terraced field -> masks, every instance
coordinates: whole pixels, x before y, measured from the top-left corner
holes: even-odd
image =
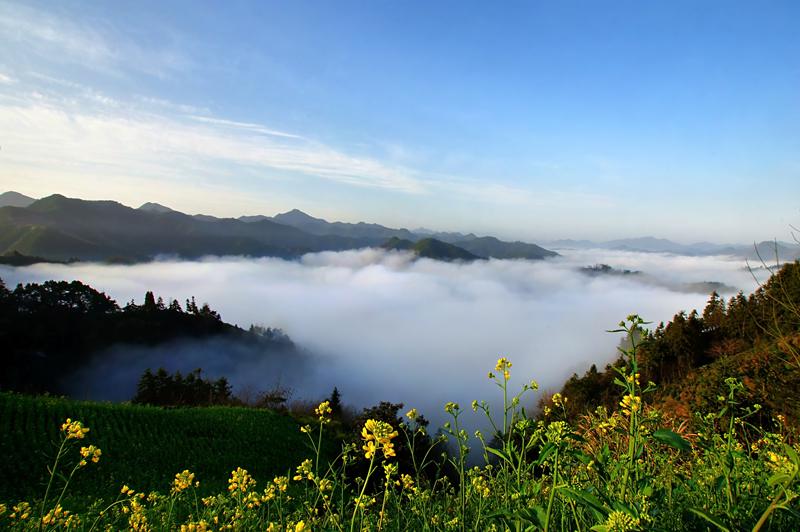
[[[51,397],[33,397],[0,392],[0,452],[4,464],[0,471],[0,500],[36,499],[42,497],[48,476],[47,467],[52,464],[61,425],[66,418],[78,419],[91,429],[85,440],[102,449],[102,459],[96,466],[79,471],[70,491],[73,496],[113,498],[124,484],[143,490],[167,491],[174,474],[187,468],[194,472],[201,481],[200,494],[224,490],[231,471],[239,467],[247,468],[257,479],[269,479],[278,474],[286,474],[289,469],[310,455],[307,440],[291,417],[264,410],[225,407],[170,409],[122,404],[83,402]]]

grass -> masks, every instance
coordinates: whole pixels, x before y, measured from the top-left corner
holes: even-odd
[[[60,446],[59,466],[39,479],[52,488],[31,503],[15,501],[0,507],[0,526],[24,530],[76,529],[197,530],[459,530],[518,530],[622,532],[645,530],[800,530],[798,503],[800,460],[796,434],[779,416],[768,430],[750,423],[761,408],[741,402],[744,385],[735,378],[726,379],[727,392],[717,398],[717,410],[697,413],[692,434],[670,425],[658,410],[646,407],[642,397],[654,391],[652,383],[639,383],[636,341],[643,323],[636,315],[621,323],[619,331],[628,335],[631,347],[623,351],[625,363],[614,383],[621,388],[623,399],[614,411],[599,409],[572,425],[565,421],[568,397],[554,395],[553,405],[535,420],[521,406],[538,387],[533,380],[516,393],[507,388],[513,363],[502,357],[488,377],[502,396],[502,409],[494,411],[487,402],[474,401],[471,410],[492,422],[492,434],[476,434],[485,464],[468,468],[465,458],[473,441],[462,427],[467,411],[452,402],[444,406],[451,418],[434,448],[437,454],[447,441],[455,451],[446,455],[446,474],[423,475],[429,455],[405,470],[399,468],[394,446],[405,439],[411,448],[422,429],[412,408],[398,427],[376,420],[367,420],[357,444],[345,444],[336,459],[325,459],[322,447],[330,421],[327,401],[319,405],[314,422],[294,430],[308,441],[309,457],[292,456],[286,442],[274,437],[258,450],[284,466],[295,463],[293,474],[273,476],[267,467],[245,443],[230,436],[230,430],[244,436],[259,428],[258,419],[273,423],[281,419],[266,413],[242,412],[217,410],[180,412],[74,403],[56,401],[36,411],[37,400],[6,396],[6,404],[25,412],[20,420],[24,432],[46,431],[39,439]],[[172,468],[171,474],[121,486],[123,478],[116,477],[116,495],[93,504],[69,506],[58,494],[90,481],[93,474],[112,480],[102,467],[121,468],[131,475],[146,464],[141,453],[158,462],[154,472]],[[201,443],[199,457],[217,456],[220,463],[193,464],[180,456],[190,452],[192,437]],[[79,417],[93,428],[86,436],[73,421],[62,426],[60,417]],[[226,488],[217,488],[213,480],[223,464],[230,473]],[[5,457],[26,455],[23,436]],[[25,462],[13,474],[24,474],[39,463]],[[153,430],[144,423],[156,422],[158,437],[136,435]],[[103,448],[98,464],[90,459],[97,454],[88,444]],[[149,442],[162,451],[145,450],[135,445]],[[215,442],[214,437],[232,437],[226,445]],[[160,486],[157,493],[142,487],[147,484]],[[183,449],[178,453],[166,450],[174,445]],[[187,440],[175,437],[180,430]]]
[[[167,490],[174,472],[189,468],[204,479],[203,493],[226,489],[229,472],[239,466],[244,467],[263,478],[286,473],[290,466],[310,456],[310,451],[295,419],[271,411],[228,407],[169,409],[123,404],[83,402],[53,397],[34,397],[0,392],[0,455],[5,457],[0,473],[0,501],[41,497],[48,478],[47,468],[54,461],[60,438],[59,428],[66,418],[77,419],[92,429],[86,438],[102,450],[102,459],[96,466],[80,473],[71,491],[72,495],[107,499],[116,496],[122,484],[134,485],[143,490]]]

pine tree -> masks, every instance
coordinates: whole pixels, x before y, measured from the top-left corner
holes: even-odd
[[[337,419],[341,417],[342,411],[341,396],[339,391],[337,387],[334,388],[329,399],[330,406],[332,411],[332,417],[337,418]]]
[[[145,311],[151,312],[157,310],[157,306],[154,295],[152,291],[147,291],[145,295],[143,307]]]

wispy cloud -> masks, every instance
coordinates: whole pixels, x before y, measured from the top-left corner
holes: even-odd
[[[248,132],[257,133],[280,137],[298,139],[304,138],[298,135],[270,129],[260,124],[241,122],[203,116],[190,115],[188,118],[200,122],[225,127],[244,130]]]
[[[194,180],[204,175],[211,180],[238,170],[266,178],[280,178],[298,174],[310,179],[326,179],[355,186],[385,189],[414,194],[426,192],[425,184],[411,170],[387,165],[375,159],[347,154],[325,144],[259,124],[237,122],[210,116],[171,114],[142,102],[122,102],[76,83],[38,76],[60,86],[60,90],[53,91],[43,87],[18,95],[0,108],[0,128],[6,133],[4,141],[8,147],[0,163],[0,169],[10,173],[18,169],[36,169],[39,175],[55,175],[72,170],[81,172],[85,179],[106,179],[108,175],[123,175],[172,180]],[[173,109],[183,109],[179,104],[170,104]]]
[[[148,48],[132,41],[120,29],[105,22],[93,20],[91,24],[80,21],[78,17],[61,14],[56,9],[45,11],[27,5],[2,2],[0,6],[0,33],[5,41],[0,54],[0,58],[12,64],[21,55],[40,63],[69,63],[108,74],[123,75],[130,71],[161,77],[169,76],[173,72],[186,69],[192,64],[188,57],[178,50],[166,47]]]

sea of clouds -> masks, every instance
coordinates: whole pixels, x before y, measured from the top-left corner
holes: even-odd
[[[472,399],[493,399],[498,392],[485,377],[500,355],[513,360],[511,385],[517,386],[536,378],[544,391],[557,391],[568,376],[585,371],[592,363],[602,366],[615,358],[620,336],[606,332],[632,312],[656,323],[670,319],[677,311],[703,308],[709,294],[686,292],[683,285],[705,281],[722,282],[736,290],[752,291],[757,285],[742,259],[730,257],[697,257],[601,250],[560,251],[563,256],[543,261],[499,260],[453,263],[416,259],[406,253],[367,249],[309,254],[296,261],[268,258],[211,257],[198,261],[161,260],[132,266],[79,263],[70,265],[40,264],[25,268],[0,268],[0,275],[10,288],[19,283],[77,279],[107,293],[121,304],[132,299],[140,303],[146,290],[182,301],[192,296],[219,311],[225,321],[245,327],[255,324],[281,328],[309,355],[300,360],[260,361],[251,354],[239,356],[222,344],[190,342],[132,351],[124,347],[111,351],[80,375],[81,386],[96,398],[123,399],[130,395],[143,368],[160,366],[187,371],[201,366],[209,376],[226,375],[237,390],[267,389],[277,384],[292,386],[295,398],[321,399],[337,385],[346,403],[360,408],[385,400],[415,406],[435,423],[443,422],[443,403],[456,400],[467,410]],[[598,263],[647,273],[639,276],[588,276],[578,269]]]

